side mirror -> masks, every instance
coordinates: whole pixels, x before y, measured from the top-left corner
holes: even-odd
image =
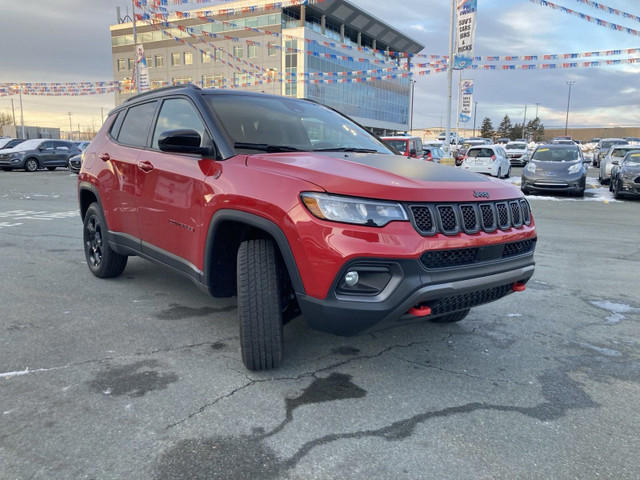
[[[412,157],[416,157],[417,155],[417,150],[415,149],[410,149],[409,152],[409,156]]]
[[[210,148],[200,146],[201,140],[200,134],[194,130],[186,129],[179,129],[162,132],[158,140],[158,145],[161,151],[179,153],[184,153],[199,154],[203,155],[210,154],[211,150]]]
[[[620,164],[619,160],[612,160],[612,165],[618,165]]]

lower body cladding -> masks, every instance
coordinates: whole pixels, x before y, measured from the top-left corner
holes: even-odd
[[[320,299],[298,294],[298,302],[305,318],[313,329],[343,335],[354,335],[362,332],[383,329],[415,319],[432,319],[497,300],[515,291],[522,291],[534,272],[533,254],[536,238],[514,243],[463,249],[425,252],[419,259],[412,260],[376,259],[356,259],[349,262],[341,271],[326,298]]]

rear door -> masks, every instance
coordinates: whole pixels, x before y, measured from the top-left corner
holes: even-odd
[[[139,248],[140,238],[140,230],[138,224],[138,188],[136,175],[138,171],[137,161],[140,154],[149,142],[151,125],[159,102],[154,100],[149,102],[136,105],[118,113],[118,117],[114,122],[109,133],[110,139],[98,153],[96,161],[103,161],[109,166],[102,171],[99,180],[104,185],[102,189],[104,193],[101,200],[110,230],[118,233],[120,243],[131,243],[134,248]]]

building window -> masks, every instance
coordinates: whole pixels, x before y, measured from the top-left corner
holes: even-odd
[[[134,62],[133,58],[128,58],[127,60],[128,70],[133,70],[134,66]]]
[[[268,56],[275,56],[277,53],[276,43],[270,42],[267,44],[268,50]]]
[[[175,52],[171,54],[171,66],[176,66],[180,65],[180,59],[181,57],[180,53]]]
[[[268,69],[266,74],[266,78],[268,82],[273,82],[277,81],[277,75],[278,77],[277,69],[275,69],[271,68],[273,69]]]
[[[254,58],[258,57],[258,46],[256,45],[248,45],[248,58]]]
[[[153,66],[153,61],[152,57],[148,56],[150,57],[146,57],[146,63],[148,68],[152,68]]]
[[[126,69],[126,59],[117,59],[117,70],[120,71],[125,71]]]
[[[234,86],[241,86],[247,83],[247,74],[243,73],[236,73],[238,72],[234,73],[233,82],[234,80]]]
[[[150,82],[150,87],[151,89],[155,89],[160,88],[166,86],[167,82],[160,80],[155,80]]]
[[[163,55],[155,55],[155,66],[156,68],[164,66]]]
[[[192,65],[193,63],[193,56],[192,52],[184,52],[184,65]]]
[[[192,83],[192,77],[173,77],[172,82],[174,85],[181,84],[188,84]]]
[[[220,49],[216,49],[215,54],[216,61],[222,60],[223,55],[223,51]]]
[[[223,76],[220,74],[206,74],[202,76],[202,84],[203,88],[221,88],[223,85]]]
[[[201,63],[211,63],[212,58],[211,57],[211,52],[209,51],[201,51]]]
[[[242,58],[243,56],[243,46],[239,45],[237,45],[233,47],[233,55],[238,58]]]

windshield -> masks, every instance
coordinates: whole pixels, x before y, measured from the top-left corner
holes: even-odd
[[[512,149],[522,150],[526,149],[526,144],[522,143],[513,143],[505,145],[505,149],[508,150],[514,150]]]
[[[638,153],[633,153],[629,155],[628,155],[624,161],[624,165],[627,166],[640,166],[640,152],[636,152]]]
[[[612,154],[613,157],[623,157],[629,152],[635,150],[637,150],[637,148],[630,147],[628,148],[617,148],[613,149]]]
[[[272,152],[283,151],[349,151],[393,154],[390,149],[365,130],[348,119],[329,109],[313,102],[282,97],[239,95],[219,95],[206,95],[207,101],[218,120],[238,151],[253,153],[257,150]]]
[[[579,157],[579,151],[575,148],[539,148],[534,153],[532,160],[543,161],[565,162],[576,161]]]
[[[404,152],[406,150],[407,140],[403,140],[401,139],[399,140],[385,140],[386,144],[387,143],[400,152]]]
[[[602,142],[602,146],[607,149],[613,145],[624,144],[628,143],[627,141],[621,140],[616,140],[612,141],[606,141]]]

